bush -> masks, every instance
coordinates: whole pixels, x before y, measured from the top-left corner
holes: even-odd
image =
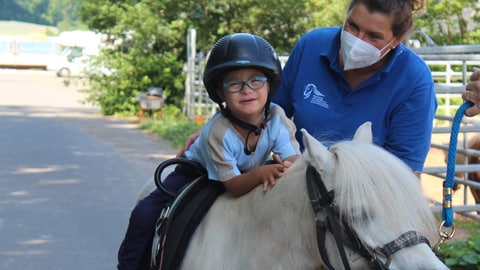
[[[447,241],[442,245],[440,250],[437,252],[437,256],[452,270],[480,270],[480,229],[477,221],[456,221],[456,226],[466,227],[470,231],[470,236],[464,241],[459,240]]]
[[[141,128],[155,133],[167,140],[169,140],[174,148],[179,149],[183,147],[186,139],[191,135],[201,129],[202,124],[190,120],[183,114],[179,108],[173,105],[166,105],[162,110],[162,116],[158,118],[150,119],[144,119],[141,125]]]

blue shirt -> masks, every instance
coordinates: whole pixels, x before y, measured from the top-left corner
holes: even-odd
[[[295,46],[283,70],[282,82],[273,101],[283,107],[288,118],[292,116],[298,130],[304,128],[315,137],[328,145],[334,142],[352,138],[357,128],[366,121],[371,121],[374,143],[381,146],[402,160],[414,170],[421,172],[430,147],[433,120],[437,106],[433,79],[426,63],[412,51],[400,43],[391,53],[392,57],[385,66],[355,88],[351,89],[339,65],[340,36],[341,26],[316,29],[305,34]],[[302,143],[301,134],[297,132],[297,140]]]
[[[245,172],[250,171],[261,165],[265,164],[272,151],[280,156],[282,160],[294,155],[300,154],[299,145],[295,137],[295,126],[293,122],[286,117],[281,107],[273,104],[270,105],[270,117],[266,124],[266,128],[262,130],[255,151],[248,155],[244,152],[245,141],[235,128],[229,119],[225,117],[219,112],[214,115],[201,129],[200,135],[185,153],[185,157],[200,163],[203,167],[207,169],[209,179],[215,180],[226,181],[233,177]],[[250,139],[254,139],[255,135],[251,134]]]

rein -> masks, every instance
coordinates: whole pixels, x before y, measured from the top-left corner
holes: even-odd
[[[422,243],[430,244],[426,237],[415,231],[409,231],[401,235],[397,238],[381,247],[372,248],[365,245],[347,223],[339,217],[338,209],[334,202],[334,191],[328,191],[320,175],[313,166],[308,165],[306,175],[307,186],[310,199],[315,215],[317,234],[317,244],[323,261],[329,270],[335,270],[328,257],[325,245],[326,235],[328,229],[333,235],[345,269],[349,270],[350,266],[345,251],[345,246],[357,252],[369,262],[369,269],[388,269],[393,254],[401,249]],[[320,213],[326,214],[326,219],[321,220],[318,215]],[[386,258],[385,263],[380,260],[380,257]]]
[[[317,213],[322,212],[326,212],[328,221],[333,232],[338,250],[341,256],[343,264],[346,270],[350,270],[350,268],[339,229],[335,216],[337,212],[334,202],[334,191],[328,192],[318,172],[310,165],[307,166],[307,185],[311,202],[316,216],[317,242],[322,259],[329,269],[334,269],[329,260],[325,245],[326,230],[327,230],[325,222],[321,220],[317,217]]]
[[[464,102],[458,109],[453,118],[451,131],[448,151],[446,180],[443,183],[442,219],[442,222],[439,228],[439,233],[440,239],[433,249],[436,253],[438,251],[445,240],[452,238],[455,232],[455,225],[453,219],[452,196],[453,192],[456,160],[456,156],[457,140],[461,121],[463,117],[465,110],[474,105],[470,102]],[[442,228],[451,228],[450,232]]]

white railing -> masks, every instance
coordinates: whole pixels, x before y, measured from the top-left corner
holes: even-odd
[[[478,220],[480,220],[480,216],[477,211],[480,211],[480,205],[467,199],[470,197],[469,190],[473,188],[480,189],[480,183],[469,179],[469,173],[480,171],[480,164],[468,164],[468,157],[480,157],[480,150],[468,148],[468,139],[473,138],[472,134],[480,133],[480,120],[477,118],[467,118],[463,117],[459,130],[458,139],[458,145],[456,149],[457,164],[455,166],[455,173],[463,173],[463,176],[454,176],[455,183],[464,186],[462,195],[461,193],[462,203],[455,202],[454,211],[468,217]],[[447,167],[446,162],[442,165],[426,166],[422,173],[433,177],[432,181],[437,181],[437,185],[441,187],[442,183],[446,178]],[[446,125],[433,127],[433,134],[442,134],[449,135],[451,132],[451,124],[453,120],[453,116],[440,115],[436,115],[436,119],[449,123]],[[431,143],[431,149],[440,149],[446,157],[448,153],[449,145],[447,141],[442,143]],[[441,212],[441,202],[434,201],[435,206],[432,208],[436,212]],[[456,89],[451,91],[457,91]]]
[[[466,73],[453,70],[454,67],[462,63],[459,61],[442,61],[436,60],[434,61],[425,61],[431,66],[444,67],[444,70],[433,71],[432,76],[436,82],[435,89],[439,103],[438,110],[447,115],[451,115],[458,107],[461,102],[461,97],[460,93],[464,90],[463,78],[469,76],[470,72]],[[185,92],[187,93],[185,101],[186,114],[192,119],[201,116],[205,119],[209,119],[217,110],[217,104],[211,101],[208,96],[199,77],[199,69],[194,67],[189,70],[193,70],[187,80],[185,85],[186,89],[192,89]],[[283,66],[288,58],[287,56],[282,56],[280,59]],[[470,66],[480,66],[480,61],[473,61]]]
[[[450,134],[453,119],[452,115],[464,101],[461,98],[461,92],[465,91],[465,86],[474,67],[480,66],[480,46],[476,45],[458,45],[456,46],[446,46],[416,49],[416,51],[427,63],[433,69],[432,75],[436,83],[435,87],[436,95],[438,100],[443,99],[439,103],[439,111],[443,114],[437,114],[435,118],[436,123],[432,134]],[[469,179],[468,173],[480,171],[480,164],[467,164],[468,157],[472,156],[476,157],[480,156],[480,151],[473,149],[469,149],[467,143],[472,134],[480,133],[480,121],[477,117],[473,118],[464,118],[460,127],[458,145],[456,151],[457,157],[461,156],[466,161],[462,164],[456,164],[455,169],[455,173],[464,173],[462,178],[455,176],[455,183],[463,186],[463,204],[455,205],[454,211],[461,214],[475,219],[480,220],[480,204],[468,202],[469,193],[469,189],[475,188],[480,189],[480,183]],[[435,166],[425,167],[423,173],[432,176],[438,180],[439,186],[446,177],[447,167],[445,163],[443,166]],[[431,149],[441,149],[446,155],[448,149],[448,144],[431,143]],[[433,211],[441,211],[441,203],[437,201]]]
[[[432,70],[432,75],[436,85],[437,98],[439,101],[439,111],[447,115],[451,115],[458,107],[461,102],[461,98],[460,94],[463,90],[465,85],[474,66],[480,66],[480,45],[455,45],[453,46],[437,46],[425,48],[412,48],[415,52],[423,58]],[[187,79],[185,83],[185,100],[184,111],[189,118],[193,120],[199,117],[205,120],[209,119],[217,110],[217,105],[209,99],[202,83],[201,73],[203,68],[203,56],[199,56],[196,52],[195,43],[195,38],[196,34],[195,30],[190,30],[187,36],[187,56],[188,60],[185,67],[185,71],[187,75]],[[283,67],[288,59],[288,56],[280,56],[280,61]]]

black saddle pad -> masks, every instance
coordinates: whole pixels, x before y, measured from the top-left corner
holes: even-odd
[[[192,236],[195,230],[217,197],[225,191],[222,183],[218,181],[209,180],[203,175],[187,185],[175,199],[171,206],[168,208],[168,212],[165,216],[161,216],[158,221],[155,234],[158,241],[154,241],[152,248],[152,269],[171,270],[178,269],[183,258],[187,247]]]

